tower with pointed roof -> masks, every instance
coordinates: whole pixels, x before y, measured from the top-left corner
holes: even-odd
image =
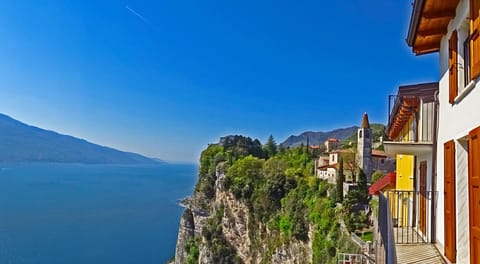
[[[367,182],[370,182],[373,168],[372,155],[372,137],[373,137],[368,118],[368,114],[364,113],[361,125],[358,130],[357,137],[357,164],[359,168],[364,172],[367,177]]]

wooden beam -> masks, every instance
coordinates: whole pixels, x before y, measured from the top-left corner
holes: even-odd
[[[430,19],[447,18],[451,18],[455,17],[456,11],[455,13],[455,9],[451,10],[447,10],[431,11],[422,13],[422,18],[426,19]]]
[[[426,29],[422,30],[418,30],[417,35],[418,33],[418,36],[426,37],[434,35],[443,35],[447,34],[447,28],[445,27],[438,27],[436,28]]]

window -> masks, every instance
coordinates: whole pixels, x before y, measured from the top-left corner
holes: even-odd
[[[359,138],[362,138],[362,130],[360,130],[359,133]]]
[[[385,160],[383,159],[381,159],[381,164],[384,164]]]
[[[458,83],[458,94],[469,84],[471,80],[470,75],[470,44],[471,40],[470,29],[470,21],[471,20],[467,19],[462,22],[457,30],[458,40]]]
[[[458,43],[457,30],[453,31],[449,40],[449,102],[453,105],[456,95],[457,97],[458,85]]]
[[[365,138],[369,138],[369,130],[367,130],[369,129],[365,130]]]
[[[453,31],[448,42],[449,46],[449,101],[452,105],[458,97],[471,81],[470,50],[472,35],[470,35],[470,20],[466,20],[454,31]]]
[[[471,79],[470,78],[470,45],[471,37],[472,36],[468,35],[463,44],[463,55],[464,65],[463,69],[464,69],[463,73],[464,75],[463,82],[464,82],[463,87],[464,88],[467,86]]]

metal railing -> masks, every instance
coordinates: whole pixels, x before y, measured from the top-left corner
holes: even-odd
[[[365,255],[361,254],[340,253],[339,253],[337,256],[337,264],[366,264],[370,263],[368,259]]]
[[[396,244],[408,244],[431,243],[431,238],[430,229],[432,193],[431,191],[412,191],[390,190],[383,193],[388,203],[389,212],[392,226],[394,239]]]
[[[379,249],[383,249],[383,257],[384,263],[389,264],[396,264],[396,252],[393,231],[392,219],[390,213],[389,202],[383,193],[379,192],[378,196],[379,196],[378,224],[380,232],[381,240]]]

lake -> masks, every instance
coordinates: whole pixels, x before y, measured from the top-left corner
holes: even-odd
[[[179,222],[183,209],[178,204],[178,200],[191,194],[196,180],[197,165],[134,165],[130,166],[112,165],[52,164],[0,164],[0,263],[37,263],[41,264],[62,263],[164,263],[174,255]]]

